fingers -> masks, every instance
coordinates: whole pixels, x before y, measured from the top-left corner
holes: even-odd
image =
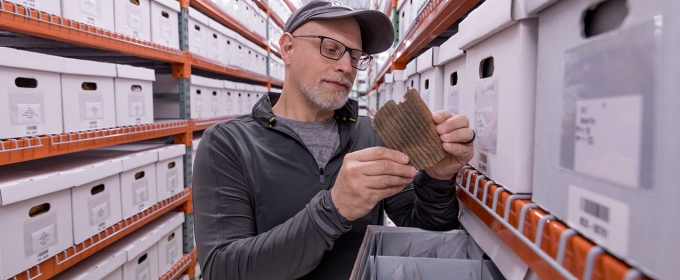
[[[413,181],[413,178],[408,178],[396,176],[386,175],[380,176],[368,176],[365,178],[366,182],[366,188],[376,190],[381,190],[398,187],[402,188]]]
[[[469,141],[474,138],[474,133],[472,129],[468,128],[465,128],[461,129],[457,129],[452,131],[445,134],[440,135],[440,138],[442,142],[447,143],[464,143]]]
[[[401,152],[383,147],[373,147],[355,152],[350,154],[352,159],[362,162],[370,162],[380,160],[387,160],[402,164],[408,164],[409,160],[408,156]]]
[[[460,114],[451,117],[440,123],[436,126],[436,130],[440,136],[450,132],[455,130],[469,127],[469,119],[464,115]]]
[[[433,113],[433,120],[435,123],[436,124],[440,124],[448,119],[452,117],[452,114],[445,110],[441,110]]]
[[[470,144],[467,145],[458,143],[444,143],[443,146],[444,150],[448,153],[455,156],[463,161],[467,161],[471,160],[474,154],[474,149],[472,145]]]
[[[365,175],[370,176],[377,176],[386,175],[410,178],[412,179],[415,175],[417,171],[413,166],[397,163],[393,161],[387,160],[377,160],[379,161],[365,162],[358,164],[355,168],[359,169],[358,171]]]

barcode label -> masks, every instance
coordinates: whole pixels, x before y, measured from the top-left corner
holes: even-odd
[[[609,197],[578,186],[570,185],[568,191],[568,204],[567,221],[570,226],[599,245],[608,249],[620,257],[626,257],[628,252],[629,237],[630,211],[628,204],[622,202]]]
[[[44,251],[38,253],[38,258],[40,258],[48,254],[48,250],[44,250]]]
[[[26,126],[26,130],[37,130],[37,126]]]
[[[486,164],[488,164],[488,159],[486,154],[480,154],[480,161]]]
[[[598,218],[606,222],[609,222],[609,208],[597,203],[585,198],[581,198],[581,210]]]
[[[96,121],[90,121],[89,124],[92,125],[96,125],[99,123]]]
[[[38,253],[37,256],[37,261],[40,262],[44,261],[44,260],[48,259],[49,255],[48,253],[49,249],[45,249],[45,250]]]

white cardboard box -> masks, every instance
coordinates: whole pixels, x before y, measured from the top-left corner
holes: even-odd
[[[243,43],[242,62],[242,68],[248,71],[255,72],[256,67],[255,62],[255,53],[253,49],[253,43],[248,40],[241,42]]]
[[[126,35],[140,40],[147,41],[151,41],[151,23],[150,0],[120,1],[114,1],[115,32]]]
[[[61,16],[66,19],[74,20],[83,23],[111,31],[114,31],[114,0],[101,0],[93,1],[94,0],[72,1],[65,0],[61,2]]]
[[[417,73],[417,67],[416,69],[417,60],[413,59],[410,63],[408,63],[406,68],[404,72],[404,74],[407,78],[406,83],[406,90],[415,89],[419,91],[420,91],[420,84],[421,80],[420,78],[420,74]],[[422,93],[419,92],[421,96],[422,99]],[[404,94],[406,93],[405,91]]]
[[[158,275],[163,275],[170,271],[175,264],[180,261],[183,256],[183,235],[182,224],[174,228],[171,232],[166,234],[161,237],[159,241],[157,246],[158,250],[158,269],[159,267]]]
[[[439,57],[437,63],[439,65],[444,65],[443,87],[444,89],[444,109],[455,115],[460,114],[464,114],[470,118],[475,111],[470,111],[462,112],[460,106],[461,102],[468,104],[475,101],[464,100],[467,98],[475,98],[470,94],[464,94],[466,78],[466,70],[465,51],[458,49],[458,35],[454,35],[440,46]]]
[[[217,61],[222,64],[227,65],[231,64],[231,60],[232,42],[234,37],[234,31],[211,19],[209,21],[209,27],[214,31],[218,33],[218,49],[214,51],[219,51]]]
[[[207,43],[208,39],[207,31],[209,23],[209,18],[205,15],[191,7],[189,9],[189,44],[190,52],[197,55],[207,57]]]
[[[401,42],[405,39],[406,32],[410,25],[410,3],[409,5],[410,0],[402,0],[398,9],[399,15],[399,42]]]
[[[192,110],[191,114],[192,118],[200,118],[213,117],[219,115],[221,104],[221,95],[223,84],[221,81],[203,77],[192,75],[191,82],[191,96]]]
[[[253,22],[252,15],[253,13],[251,5],[248,0],[240,0],[240,9],[241,9],[240,13],[240,17],[239,19],[243,26],[248,27],[252,26]]]
[[[61,15],[61,7],[60,0],[8,0],[5,2],[11,2],[19,4],[29,8],[38,10],[59,16]]]
[[[395,86],[394,78],[392,73],[386,73],[383,79],[384,80],[385,88],[385,95],[386,93],[385,102],[386,102],[390,100],[395,100],[395,94],[394,90]]]
[[[267,51],[258,45],[254,43],[251,43],[251,48],[254,52],[254,57],[252,57],[253,61],[253,72],[255,72],[262,75],[267,75]]]
[[[115,85],[116,107],[116,122],[117,126],[125,126],[143,124],[149,124],[154,122],[153,89],[153,82],[155,79],[155,74],[154,70],[150,69],[125,65],[116,65],[117,69],[117,76],[114,80]]]
[[[394,98],[395,102],[399,103],[404,101],[404,96],[407,90],[406,84],[407,86],[408,77],[405,75],[404,70],[394,70],[392,72],[394,83]]]
[[[0,112],[0,139],[23,137],[48,134],[58,134],[63,132],[61,96],[61,81],[59,73],[64,69],[64,58],[17,50],[9,48],[0,48],[0,70],[3,74],[0,78],[0,104],[7,104]]]
[[[21,188],[23,193],[30,193],[28,190],[39,184],[46,186],[53,182],[43,179],[36,178],[38,182],[18,181],[9,184],[0,183],[0,187],[3,203],[0,207],[0,219],[5,230],[0,231],[0,278],[5,279],[10,278],[55,255],[73,245],[70,190],[64,189],[44,195],[29,198],[15,197],[10,189]],[[55,182],[59,179],[57,174],[50,174]],[[14,203],[10,202],[21,199]],[[63,183],[58,184],[63,187]]]
[[[515,20],[512,16],[513,4],[508,0],[489,0],[472,12],[468,16],[460,25],[459,47],[466,48],[466,88],[464,94],[474,94],[475,98],[466,98],[467,102],[460,104],[462,112],[474,111],[473,115],[468,115],[472,127],[476,132],[475,149],[475,157],[469,162],[483,174],[512,193],[531,193],[532,187],[535,87],[537,40],[537,19]]]
[[[244,94],[246,98],[243,104],[244,106],[243,111],[244,109],[244,114],[249,114],[252,110],[253,105],[254,103],[255,95],[254,86],[252,85],[245,85],[245,90]]]
[[[156,169],[155,164],[158,160],[158,153],[153,150],[149,150],[122,157],[123,171],[120,175],[121,189],[121,198],[124,219],[128,218],[147,208],[152,206],[158,202],[156,180]]]
[[[226,38],[222,32],[216,30],[216,27],[221,26],[221,24],[209,18],[208,19],[208,24],[206,24],[206,51],[205,56],[212,61],[222,64],[226,64],[225,58],[226,44]]]
[[[421,81],[419,90],[424,100],[432,112],[442,110],[444,101],[443,83],[444,75],[444,67],[437,64],[439,53],[439,47],[432,47],[417,58],[417,72],[420,73],[420,77]]]
[[[178,14],[180,11],[180,5],[178,1],[168,0],[153,0],[150,5],[151,21],[151,41],[158,44],[172,48],[179,49],[179,41]]]
[[[123,265],[123,279],[126,280],[151,279],[158,279],[162,276],[158,274],[158,256],[157,245],[153,244],[148,249],[137,256]]]
[[[223,89],[224,95],[224,104],[225,116],[232,116],[236,115],[236,103],[235,101],[237,97],[236,86],[237,85],[233,82],[229,81],[223,81],[224,83],[224,91]]]
[[[184,173],[183,156],[186,152],[186,147],[182,144],[180,145],[172,145],[158,149],[159,160],[156,164],[157,184],[157,191],[158,201],[162,201],[167,199],[182,191],[184,187]]]
[[[237,95],[236,97],[237,115],[242,115],[247,113],[247,102],[246,85],[241,83],[237,83],[236,85]]]
[[[270,54],[269,58],[270,64],[270,76],[279,80],[283,81],[285,78],[285,67],[283,62],[282,59],[273,54]]]
[[[235,63],[232,65],[246,69],[248,68],[247,59],[247,44],[248,40],[239,34],[237,32],[234,39],[236,40],[235,45],[232,50],[232,53],[235,58]]]
[[[65,271],[58,274],[53,278],[56,280],[88,280],[92,279],[115,280],[122,280],[122,267],[127,261],[127,256],[125,251],[118,251],[102,250],[88,257]]]
[[[114,78],[116,75],[116,65],[107,63],[64,58],[65,66],[62,71],[61,82],[63,121],[64,132],[71,132],[87,130],[110,128],[116,126],[116,106],[115,101]]]
[[[196,152],[200,143],[201,139],[200,137],[198,138],[193,140],[192,143],[192,168],[193,168],[195,161],[196,156]]]
[[[100,232],[122,220],[121,187],[119,174],[122,170],[122,162],[118,159],[112,160],[105,160],[82,170],[86,172],[109,172],[111,175],[105,178],[79,185],[71,189],[73,224],[73,244],[79,244]]]
[[[680,212],[680,189],[677,185],[680,128],[669,124],[677,120],[680,97],[677,93],[680,58],[675,52],[680,46],[680,1],[615,1],[599,7],[599,1],[580,0],[576,1],[560,1],[540,13],[535,129],[534,180],[533,201],[603,248],[655,279],[673,279],[680,275],[680,266],[672,261],[680,258],[680,247],[675,234],[680,228],[674,213]],[[592,21],[585,22],[583,15],[592,8],[595,12]],[[606,31],[590,37],[591,30]],[[621,23],[608,26],[597,23]]]

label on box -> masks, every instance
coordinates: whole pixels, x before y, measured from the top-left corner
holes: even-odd
[[[142,11],[141,7],[138,6],[131,3],[127,5],[127,27],[135,30],[140,31],[142,30]],[[135,34],[138,36],[138,33]]]
[[[174,239],[166,244],[166,264],[170,265],[170,266],[174,265],[177,260],[178,262],[178,256],[179,258],[177,247],[177,245]]]
[[[129,113],[130,111],[130,117],[144,116],[144,103],[142,102],[130,102],[129,104],[130,108]]]
[[[431,104],[430,99],[430,90],[423,90],[421,95],[423,100],[426,104],[428,107],[432,108],[433,104]]]
[[[161,18],[161,23],[160,34],[162,38],[163,38],[166,45],[169,46],[172,39],[172,30],[170,22],[170,20],[168,19]]]
[[[106,202],[96,206],[90,210],[90,215],[92,215],[94,223],[96,224],[106,219],[110,216],[108,202]]]
[[[132,192],[133,197],[133,201],[134,205],[142,205],[140,206],[141,208],[148,199],[149,199],[148,188],[148,179],[140,179],[132,183],[133,194]]]
[[[37,8],[36,5],[35,1],[37,0],[24,0],[23,2],[22,0],[22,5],[26,6],[27,7],[33,8]]]
[[[633,189],[654,188],[652,163],[655,152],[654,139],[655,131],[662,128],[655,120],[654,104],[661,58],[662,26],[652,20],[638,25],[613,31],[566,51],[564,55],[564,73],[563,103],[561,121],[560,167],[572,170],[585,177],[598,178],[617,185]]]
[[[136,269],[135,272],[135,280],[153,280],[151,279],[150,270],[150,261],[148,258],[140,264],[139,265]]]
[[[492,177],[488,158],[488,155],[484,153],[477,151],[477,166],[478,170],[488,177]]]
[[[628,251],[630,210],[628,205],[624,203],[611,198],[570,184],[568,191],[568,208],[567,219],[571,227],[575,229],[602,246],[605,247],[620,256],[627,256]]]
[[[109,205],[110,198],[108,190],[93,196],[88,197],[87,206],[89,210],[88,217],[89,215],[89,225],[92,227],[98,226],[98,224],[110,217],[110,203]]]
[[[42,106],[39,104],[16,104],[17,112],[17,121],[19,125],[37,125],[42,124]]]
[[[54,244],[58,241],[56,239],[55,228],[53,224],[46,227],[39,230],[31,234],[32,240],[32,246],[33,252],[38,252]]]
[[[478,81],[475,86],[475,102],[474,129],[476,134],[475,145],[475,149],[491,154],[497,155],[498,129],[499,92],[499,83],[498,78],[488,78],[483,80]]]
[[[103,119],[103,106],[101,102],[87,102],[86,104],[85,102],[86,117],[88,120],[99,119]]]
[[[195,49],[197,53],[199,53],[201,52],[202,38],[202,33],[198,30],[193,29],[193,42],[191,46],[191,47]]]
[[[459,88],[458,86],[454,86],[449,88],[448,95],[448,108],[447,108],[450,113],[455,115],[459,114],[460,92]]]
[[[576,101],[576,128],[574,150],[574,170],[581,173],[604,179],[636,189],[640,180],[642,136],[642,109],[643,99],[641,95],[625,96],[589,99]]]
[[[211,108],[214,113],[218,113],[220,109],[220,106],[219,97],[212,97],[211,104]]]
[[[203,101],[201,96],[197,96],[195,95],[191,97],[193,98],[191,99],[197,99],[195,100],[195,104],[196,112],[198,113],[198,117],[200,117],[200,115],[203,111]]]
[[[87,17],[88,21],[88,24],[94,24],[95,18],[99,18],[101,13],[101,2],[97,0],[81,0],[80,3],[80,8],[82,13],[86,14],[91,16],[92,17]],[[91,19],[92,23],[89,22]]]
[[[216,60],[218,59],[219,55],[219,42],[217,38],[212,38],[211,41],[212,46],[211,51],[210,57]]]
[[[179,186],[177,170],[173,168],[173,170],[168,171],[166,175],[166,189],[172,193],[174,196],[174,193],[175,189]]]
[[[233,107],[232,98],[231,96],[227,96],[225,99],[225,103],[227,112],[227,115],[233,115]]]

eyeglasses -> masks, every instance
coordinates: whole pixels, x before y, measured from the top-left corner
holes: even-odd
[[[329,59],[336,60],[340,60],[345,53],[349,52],[351,60],[351,66],[359,70],[366,70],[372,60],[372,56],[360,50],[350,48],[335,39],[323,36],[305,35],[298,36],[292,36],[295,38],[316,38],[321,39],[320,48],[320,54],[325,57]]]

